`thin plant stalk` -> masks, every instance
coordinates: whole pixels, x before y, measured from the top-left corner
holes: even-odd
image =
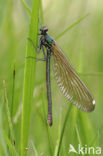
[[[67,28],[62,32],[55,38],[56,40],[60,38],[61,37],[75,26],[78,24],[87,17],[89,16],[89,13],[84,16],[80,18],[75,22]]]
[[[72,106],[71,104],[68,108],[67,113],[66,113],[63,125],[62,129],[59,143],[57,152],[57,156],[59,156],[61,148],[63,138],[66,126],[67,122],[68,119],[72,108]]]

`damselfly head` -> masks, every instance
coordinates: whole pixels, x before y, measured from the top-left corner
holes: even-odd
[[[41,34],[41,35],[45,35],[48,30],[49,29],[45,26],[44,26],[40,28]]]

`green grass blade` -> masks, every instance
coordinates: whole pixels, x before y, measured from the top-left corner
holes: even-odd
[[[80,136],[77,125],[76,126],[76,132],[78,140],[78,142],[81,146],[82,144],[81,137]],[[80,155],[83,156],[83,154]]]
[[[13,112],[14,100],[15,87],[15,68],[14,66],[13,72],[13,76],[12,89],[12,99],[10,111],[12,112],[10,112],[11,114],[11,121],[13,117]]]
[[[2,153],[6,155],[4,156],[8,156],[8,152],[7,145],[5,141],[3,132],[4,128],[3,126],[5,126],[1,123],[3,123],[3,116],[2,118],[3,115],[2,114],[4,113],[3,108],[3,101],[2,104],[0,106],[0,146],[4,152]],[[0,96],[0,98],[1,98],[1,97]],[[0,148],[0,150],[1,150],[1,149]],[[0,151],[0,153],[1,153],[1,152]]]
[[[43,26],[41,24],[45,25],[44,24],[44,20],[43,11],[42,0],[40,0],[40,19],[39,20],[41,28]]]
[[[61,133],[61,119],[62,121],[61,114],[61,110],[60,112],[59,121],[58,130],[58,134],[57,132],[58,136],[57,141],[56,140],[56,145],[54,153],[54,156],[57,156],[59,145]]]
[[[21,4],[22,3],[24,7],[31,16],[31,10],[30,9],[24,0],[21,0]]]
[[[71,111],[72,105],[70,103],[70,106],[69,106],[66,114],[65,117],[62,130],[61,133],[60,140],[57,153],[57,156],[59,156],[61,148],[63,138],[65,129],[66,128],[66,124],[69,117]]]
[[[32,140],[31,143],[34,155],[37,156],[39,156],[36,148],[34,143],[33,142]]]
[[[16,151],[14,146],[6,135],[4,135],[4,137],[5,141],[8,146],[10,150],[10,154],[11,152],[13,156],[19,156],[17,152]]]
[[[61,37],[66,33],[72,28],[78,24],[88,16],[89,16],[89,13],[79,19],[67,28],[55,38],[56,40],[60,38]]]
[[[28,141],[30,125],[31,108],[33,94],[34,84],[35,67],[35,63],[37,63],[32,59],[28,59],[30,58],[26,59],[25,65],[24,80],[23,97],[23,104],[22,113],[21,130],[21,156],[27,155],[26,154],[25,148],[29,147],[28,146]],[[33,41],[35,46],[37,45],[37,41],[38,27],[39,8],[39,0],[35,0],[34,2],[33,0],[33,5],[32,10],[31,19],[29,31],[29,36],[32,40]],[[28,42],[27,40],[26,57],[29,56],[35,57],[33,55],[33,49],[35,53],[36,54],[35,48],[34,50],[32,46],[32,45],[29,40]]]
[[[78,72],[79,75],[84,76],[103,76],[103,72],[98,72],[88,73]]]
[[[9,104],[8,100],[6,87],[5,80],[3,80],[3,85],[4,93],[4,97],[6,105],[6,109],[8,120],[10,132],[11,140],[12,143],[16,142],[15,141],[13,129],[13,126],[11,117],[9,108]]]

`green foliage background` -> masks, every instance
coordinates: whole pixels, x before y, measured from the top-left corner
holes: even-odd
[[[69,144],[72,144],[77,150],[78,144],[96,147],[99,146],[103,149],[103,122],[102,118],[103,110],[103,72],[102,74],[103,65],[103,0],[77,0],[79,1],[72,0],[43,0],[40,4],[40,22],[47,26],[49,29],[49,35],[55,39],[58,45],[65,53],[72,63],[75,68],[94,96],[96,103],[96,107],[93,113],[86,113],[82,112],[68,102],[59,90],[52,72],[51,71],[52,87],[53,111],[53,127],[48,127],[46,123],[47,113],[47,104],[45,66],[45,62],[35,62],[34,82],[35,81],[33,86],[31,81],[31,88],[34,86],[33,97],[30,114],[26,114],[26,118],[30,118],[30,124],[27,122],[29,141],[25,149],[25,155],[34,156],[54,156],[61,155],[59,156],[76,155],[72,153],[68,153],[69,149]],[[31,19],[29,7],[32,11],[33,2],[28,0],[26,8],[24,0],[4,0],[6,1],[0,0],[0,156],[9,156],[20,155],[21,135],[21,119],[22,109],[23,89],[25,57],[26,48],[29,29],[29,24]],[[60,33],[66,30],[70,25],[70,29],[59,37]],[[87,17],[79,22],[79,18],[89,14]],[[43,56],[42,52],[35,57],[42,58]],[[3,85],[3,80],[5,79],[4,88]],[[35,5],[38,0],[34,0]],[[75,24],[76,20],[79,24]],[[28,137],[24,135],[24,139]],[[15,145],[13,145],[14,139],[15,141]],[[71,26],[74,22],[75,25]]]

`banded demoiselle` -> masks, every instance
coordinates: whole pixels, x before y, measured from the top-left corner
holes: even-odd
[[[42,48],[44,56],[44,60],[46,61],[46,82],[47,90],[48,108],[48,117],[47,121],[50,127],[51,125],[52,127],[52,103],[51,90],[50,71],[50,64],[51,56],[53,56],[53,68],[55,77],[58,85],[60,89],[67,99],[76,106],[76,107],[85,112],[90,112],[94,110],[95,106],[95,101],[93,98],[93,97],[90,92],[86,86],[80,78],[76,72],[73,68],[70,62],[59,47],[57,45],[53,38],[52,38],[47,34],[48,28],[44,26],[40,28],[40,32],[42,32],[38,35],[41,35],[40,40],[39,49],[38,53]],[[46,52],[45,54],[44,47],[46,48]]]

